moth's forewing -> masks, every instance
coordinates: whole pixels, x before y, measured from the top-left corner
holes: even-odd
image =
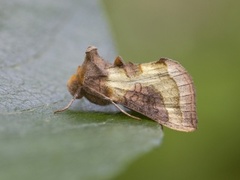
[[[112,100],[144,115],[156,121],[161,124],[173,129],[181,131],[194,131],[197,126],[195,99],[195,92],[192,79],[183,67],[178,63],[169,59],[162,59],[158,61],[136,65],[131,64],[126,64],[124,68],[118,67],[111,67],[107,69],[108,73],[108,77],[106,81],[106,86],[112,91],[109,95]]]

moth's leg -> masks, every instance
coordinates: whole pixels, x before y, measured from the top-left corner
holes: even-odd
[[[140,120],[140,118],[132,115],[123,110],[123,109],[111,100],[109,101],[123,113],[128,116],[138,120]]]
[[[66,107],[63,108],[58,110],[54,111],[54,115],[56,113],[62,112],[68,109],[72,104],[75,100],[78,95],[77,93],[76,93]]]
[[[123,110],[120,106],[119,106],[111,99],[103,94],[98,92],[92,88],[88,87],[92,92],[94,92],[106,100],[110,102],[123,113],[128,116],[138,120],[140,120],[140,118],[132,115]]]

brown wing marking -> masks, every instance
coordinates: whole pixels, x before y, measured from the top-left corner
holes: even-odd
[[[140,84],[142,83],[136,83],[133,90],[128,90],[124,96],[124,101],[122,104],[127,107],[131,109],[147,116],[148,117],[156,120],[159,119],[163,122],[169,121],[168,120],[168,113],[164,105],[163,98],[160,93],[154,90],[153,86],[147,86],[145,87]]]

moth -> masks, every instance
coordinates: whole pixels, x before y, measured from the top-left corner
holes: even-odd
[[[196,104],[195,91],[192,79],[185,69],[176,61],[166,58],[161,58],[156,61],[142,64],[124,63],[120,56],[117,56],[113,64],[107,62],[99,56],[97,48],[93,46],[89,46],[86,51],[85,59],[82,66],[78,66],[76,74],[72,75],[67,84],[68,90],[73,97],[69,103],[65,108],[55,111],[55,113],[67,110],[76,99],[86,98],[91,102],[100,105],[105,105],[112,104],[125,114],[138,120],[139,118],[130,114],[121,108],[119,104],[148,117],[162,125],[175,130],[187,132],[193,131],[197,129]]]

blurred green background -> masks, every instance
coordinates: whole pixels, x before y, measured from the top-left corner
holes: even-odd
[[[140,62],[144,62],[156,60],[162,57],[168,57],[177,60],[187,69],[194,79],[197,93],[197,106],[199,123],[199,127],[197,131],[193,133],[183,133],[164,128],[165,136],[162,145],[157,149],[139,159],[130,165],[117,179],[194,179],[240,179],[240,133],[239,129],[240,125],[239,111],[240,69],[239,71],[240,61],[239,57],[240,47],[240,1],[232,0],[210,0],[195,1],[187,0],[152,0],[148,1],[140,0],[104,0],[103,4],[112,27],[112,31],[119,53],[125,61]]]

